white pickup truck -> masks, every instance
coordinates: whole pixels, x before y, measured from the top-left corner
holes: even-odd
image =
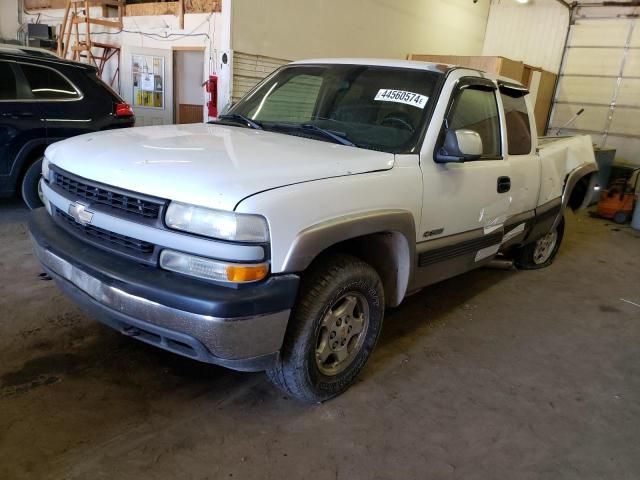
[[[296,62],[276,71],[216,121],[209,124],[158,126],[92,133],[57,143],[46,149],[41,184],[45,207],[31,213],[30,230],[36,253],[45,270],[67,294],[99,320],[129,336],[191,358],[245,371],[266,370],[270,379],[293,396],[310,401],[323,401],[346,390],[366,363],[380,334],[385,308],[397,306],[414,290],[485,265],[500,254],[525,270],[550,265],[563,239],[565,209],[586,206],[595,187],[597,169],[589,136],[550,140],[539,145],[527,90],[521,85],[466,68],[409,61],[333,59]]]

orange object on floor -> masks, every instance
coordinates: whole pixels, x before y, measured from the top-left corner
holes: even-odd
[[[598,205],[598,215],[603,218],[611,219],[615,222],[621,224],[625,223],[630,220],[636,201],[638,197],[636,193],[638,178],[640,175],[640,169],[635,169],[628,179],[620,179],[613,182],[607,189],[602,191]],[[632,185],[630,180],[635,175],[636,179]]]

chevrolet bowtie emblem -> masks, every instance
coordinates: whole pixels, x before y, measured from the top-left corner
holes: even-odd
[[[69,205],[68,214],[74,218],[76,222],[82,225],[86,225],[91,223],[94,213],[87,210],[87,206],[80,203],[73,203]]]

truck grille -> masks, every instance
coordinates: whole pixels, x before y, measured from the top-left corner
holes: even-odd
[[[89,202],[107,206],[116,209],[151,219],[158,219],[163,204],[158,202],[154,202],[128,194],[114,191],[102,186],[93,185],[54,170],[54,182],[58,187],[75,196],[85,199]]]
[[[102,229],[91,225],[82,225],[76,222],[74,218],[59,209],[56,209],[56,214],[61,221],[66,225],[77,232],[83,234],[100,243],[107,245],[116,250],[134,252],[139,254],[146,255],[152,254],[155,246],[154,244]]]

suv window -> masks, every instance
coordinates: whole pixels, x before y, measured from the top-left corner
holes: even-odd
[[[532,138],[529,119],[528,112],[524,96],[515,97],[502,93],[501,97],[504,108],[505,115],[508,145],[508,153],[511,155],[517,155],[530,154],[532,147]]]
[[[15,76],[10,64],[7,62],[0,61],[0,100],[13,100],[17,99],[16,82]]]
[[[27,80],[34,98],[50,100],[69,99],[79,98],[79,94],[71,84],[59,73],[52,69],[29,64],[19,64]]]
[[[483,141],[483,158],[495,158],[501,156],[500,137],[500,125],[495,92],[468,87],[460,91],[455,101],[452,113],[449,118],[449,128],[454,130],[465,129],[477,132]]]

